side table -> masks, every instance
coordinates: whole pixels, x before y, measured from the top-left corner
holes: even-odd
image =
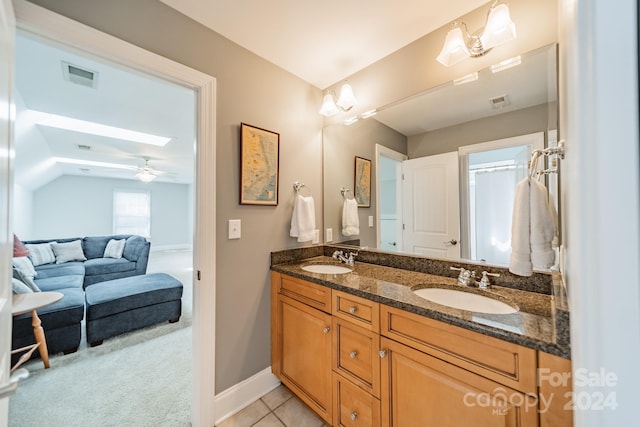
[[[11,369],[12,372],[25,362],[37,347],[45,368],[50,368],[49,357],[44,330],[41,325],[41,321],[37,314],[37,310],[53,304],[62,298],[63,294],[59,292],[33,292],[35,293],[17,294],[13,294],[12,307],[12,316],[15,316],[30,312],[32,317],[32,325],[34,330],[35,344],[12,350],[11,354],[26,352]]]

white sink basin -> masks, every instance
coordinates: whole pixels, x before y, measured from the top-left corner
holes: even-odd
[[[418,289],[413,291],[416,295],[432,302],[450,307],[474,312],[492,314],[510,314],[519,311],[510,305],[495,299],[472,293],[450,289],[434,288]]]
[[[340,265],[330,264],[312,264],[301,267],[304,270],[308,272],[324,274],[340,274],[351,273],[352,269]]]

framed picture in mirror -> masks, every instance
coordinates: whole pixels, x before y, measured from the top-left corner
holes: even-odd
[[[243,123],[241,123],[241,141],[240,188],[240,204],[276,206],[278,202],[279,160],[279,134],[274,132],[263,129]]]
[[[354,196],[359,207],[371,207],[371,160],[366,159],[361,157],[355,156],[354,181]]]

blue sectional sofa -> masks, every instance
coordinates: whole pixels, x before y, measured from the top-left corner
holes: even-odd
[[[150,243],[143,237],[135,235],[113,235],[29,241],[23,241],[26,245],[52,242],[65,243],[80,240],[86,261],[75,261],[58,264],[54,263],[43,264],[35,267],[37,274],[35,282],[41,291],[55,291],[63,293],[63,298],[54,304],[37,311],[46,335],[49,354],[62,352],[69,353],[76,351],[80,343],[81,335],[81,322],[84,317],[85,289],[93,284],[127,277],[146,274],[150,247]],[[24,314],[13,318],[12,348],[20,348],[35,342],[33,334],[32,319],[30,314]],[[108,241],[126,239],[122,258],[107,258],[103,257]]]

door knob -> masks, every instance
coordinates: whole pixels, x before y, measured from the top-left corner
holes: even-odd
[[[457,245],[458,241],[455,239],[453,237],[450,241],[446,241],[442,243],[447,244],[453,246]]]

